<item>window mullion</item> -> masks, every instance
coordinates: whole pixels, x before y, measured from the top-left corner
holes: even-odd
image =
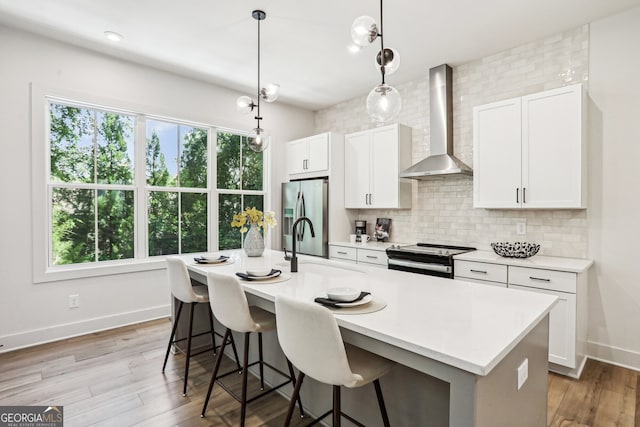
[[[147,204],[148,196],[148,189],[146,186],[146,117],[140,114],[136,116],[136,129],[134,139],[134,158],[135,209],[134,234],[136,243],[134,253],[134,258],[144,258],[148,257],[148,222],[147,218],[148,214]]]

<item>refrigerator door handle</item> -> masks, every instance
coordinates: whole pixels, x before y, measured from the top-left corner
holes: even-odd
[[[305,216],[306,216],[306,208],[305,203],[304,192],[301,192],[300,216],[298,217]],[[304,235],[306,224],[303,222],[301,225],[299,233],[299,237],[298,241],[302,241],[304,237]]]
[[[292,224],[295,223],[295,222],[300,215],[300,198],[301,194],[298,190],[297,195],[295,207],[294,216]],[[297,233],[296,235],[292,235],[292,239],[296,239],[298,238]],[[293,229],[292,228],[291,233],[293,233]]]

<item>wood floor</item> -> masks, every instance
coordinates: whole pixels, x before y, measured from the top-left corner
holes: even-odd
[[[188,397],[181,396],[184,356],[171,356],[164,375],[160,372],[166,344],[170,331],[169,320],[159,320],[16,351],[0,355],[0,405],[64,405],[65,427],[78,426],[238,426],[240,405],[220,388],[216,386],[205,420],[199,416],[213,363],[212,357],[207,353],[195,357],[191,366]],[[548,426],[632,427],[640,425],[640,373],[630,370],[589,360],[580,382],[554,374],[549,374]],[[287,405],[285,399],[275,394],[254,402],[248,406],[247,427],[282,425]],[[293,426],[303,425],[296,411]],[[257,388],[256,381],[250,381],[250,391]],[[233,367],[227,359],[227,367]]]

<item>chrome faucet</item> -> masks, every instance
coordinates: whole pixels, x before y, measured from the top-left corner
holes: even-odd
[[[292,252],[290,262],[290,272],[298,272],[298,265],[296,253],[296,245],[297,235],[296,230],[297,226],[300,222],[305,221],[309,224],[310,228],[311,237],[315,237],[313,225],[310,219],[306,216],[302,216],[297,219],[293,224],[292,229]]]

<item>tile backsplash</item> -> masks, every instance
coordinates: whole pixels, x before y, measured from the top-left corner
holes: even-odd
[[[391,239],[398,242],[414,243],[421,241],[435,243],[468,245],[490,250],[490,242],[524,240],[541,244],[540,254],[583,258],[587,256],[587,210],[498,210],[476,209],[472,208],[473,182],[471,177],[449,177],[428,181],[413,181],[412,208],[404,210],[383,210],[363,209],[358,212],[358,217],[367,220],[369,228],[373,226],[377,217],[392,218]],[[588,86],[588,53],[589,27],[585,25],[571,30],[460,65],[453,65],[453,95],[454,153],[460,160],[473,167],[473,135],[472,110],[474,106],[580,82]],[[402,95],[403,107],[397,121],[412,128],[412,156],[414,164],[429,155],[429,97],[428,70],[425,70],[425,78],[394,86],[392,75],[389,83],[397,88]],[[343,134],[367,129],[375,126],[367,116],[364,96],[346,101],[316,113],[316,132],[335,131]],[[516,235],[516,223],[526,222],[526,235]],[[376,72],[372,69],[363,72]]]

